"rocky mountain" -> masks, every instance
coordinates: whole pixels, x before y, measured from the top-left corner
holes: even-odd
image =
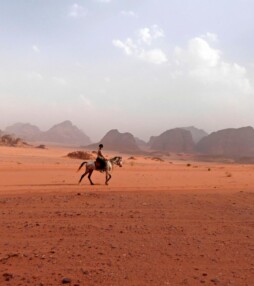
[[[220,130],[221,131],[214,132],[200,140],[197,145],[196,148],[197,151],[204,154],[215,155],[219,155],[233,157],[254,156],[254,129],[251,127],[242,127],[244,128],[233,129],[235,128]]]
[[[179,152],[188,153],[193,151],[194,149],[194,143],[192,137],[191,132],[183,129],[181,128],[176,128],[174,129],[168,130],[158,136],[152,136],[150,139],[149,143],[148,143],[151,149],[160,151],[175,152]]]
[[[43,132],[37,127],[28,123],[27,124],[21,123],[17,123],[13,125],[6,128],[5,131],[7,133],[12,134],[28,141],[32,141],[51,142],[63,144],[86,145],[90,144],[91,142],[88,136],[82,131],[74,125],[69,121],[65,121],[61,123],[56,125],[55,125],[47,131]]]
[[[130,133],[120,133],[118,130],[115,129],[111,130],[103,137],[99,143],[93,144],[88,147],[92,148],[97,149],[99,144],[101,143],[103,144],[105,149],[108,150],[118,151],[122,152],[131,153],[139,152],[140,150],[133,135]]]
[[[61,123],[56,125],[55,125],[47,131],[42,133],[40,137],[41,139],[40,141],[52,142],[68,144],[73,144],[78,145],[76,144],[82,145],[86,145],[91,143],[90,138],[82,131],[74,125],[73,125],[71,121],[65,121]]]
[[[182,129],[186,130],[191,132],[192,137],[195,144],[199,142],[200,140],[208,135],[209,134],[204,131],[205,130],[199,129],[193,126],[188,126],[190,127],[182,127]]]
[[[37,126],[29,124],[30,123],[17,123],[15,124],[10,126],[5,129],[5,132],[9,134],[15,134],[15,136],[17,136],[25,140],[32,141],[40,140],[39,139],[42,132],[41,131]]]

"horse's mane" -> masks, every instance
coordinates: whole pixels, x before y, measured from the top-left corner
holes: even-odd
[[[114,161],[121,158],[120,156],[116,156],[112,158],[109,160]]]

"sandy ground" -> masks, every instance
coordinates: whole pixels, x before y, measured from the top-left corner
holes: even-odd
[[[67,285],[138,285],[221,285],[250,286],[254,284],[254,166],[207,163],[184,161],[172,161],[169,156],[163,163],[139,157],[135,160],[128,160],[126,155],[124,168],[115,168],[109,187],[104,185],[104,174],[97,172],[93,174],[94,187],[89,185],[86,177],[80,186],[77,183],[82,172],[75,173],[81,161],[64,157],[71,150],[52,148],[45,150],[26,148],[14,148],[0,147],[0,213],[1,217],[0,254],[0,285],[36,285],[40,286],[53,285],[60,285],[71,280]]]

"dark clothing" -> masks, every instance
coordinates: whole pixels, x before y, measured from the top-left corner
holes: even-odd
[[[101,157],[97,157],[96,161],[97,169],[101,170],[105,169],[106,165],[106,163],[105,159],[104,159]]]
[[[99,149],[97,153],[96,166],[96,168],[99,170],[104,170],[106,166],[106,160],[103,155],[100,148]]]

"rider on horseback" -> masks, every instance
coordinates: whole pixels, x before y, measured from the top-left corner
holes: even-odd
[[[103,148],[103,144],[100,144],[99,147],[97,154],[96,163],[95,161],[96,169],[99,170],[103,171],[105,169],[106,165],[106,159],[103,155],[101,149]]]

